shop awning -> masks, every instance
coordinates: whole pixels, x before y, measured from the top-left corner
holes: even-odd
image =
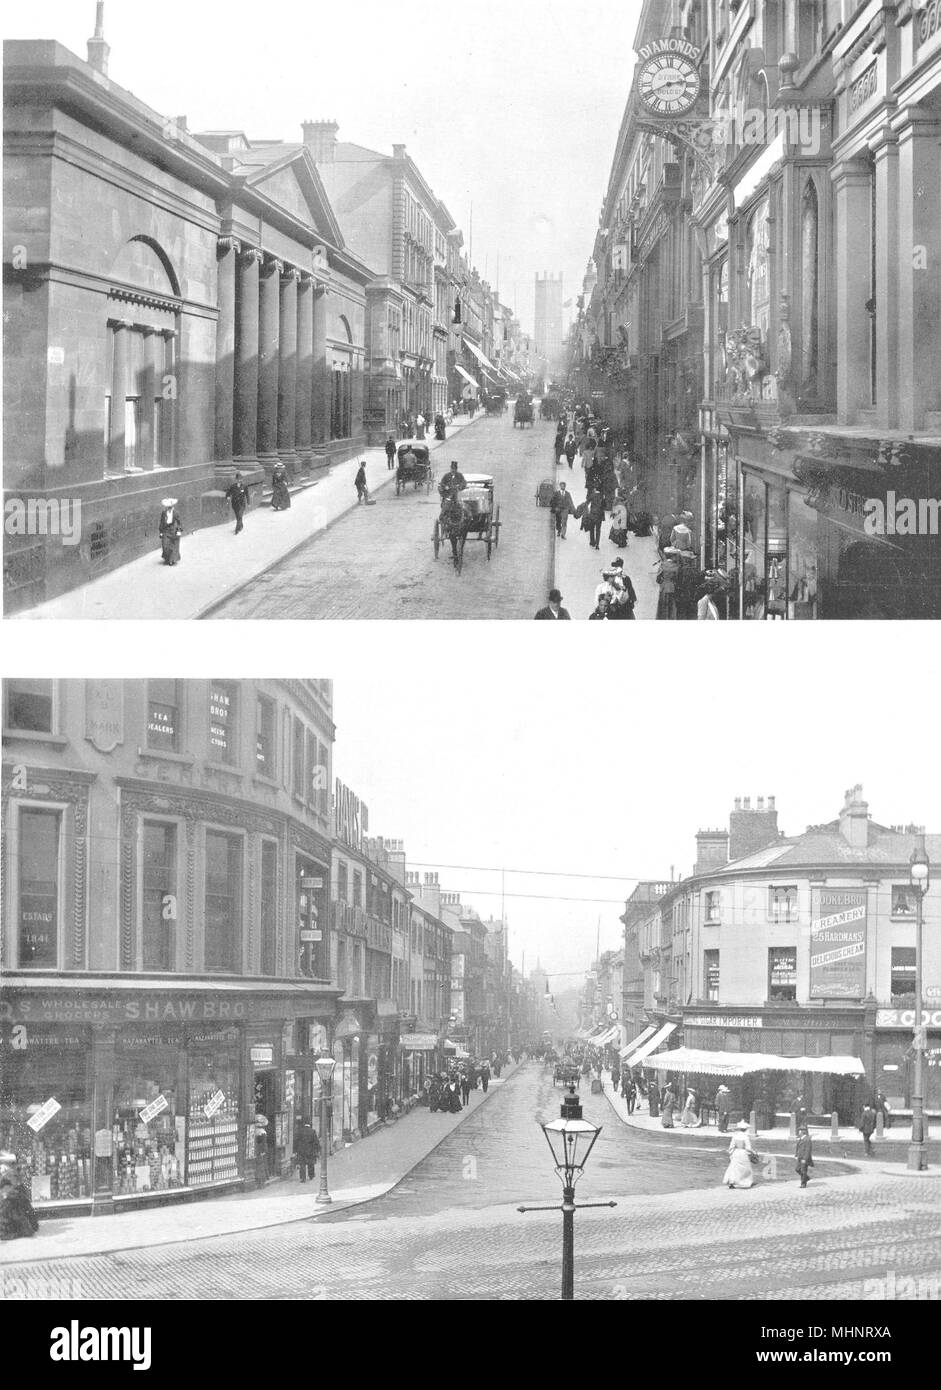
[[[717,1052],[685,1048],[680,1048],[648,1057],[646,1065],[660,1071],[672,1071],[727,1076],[741,1076],[763,1071],[779,1071],[830,1075],[865,1076],[865,1068],[860,1059],[852,1056],[808,1057],[786,1058],[772,1054],[752,1053]]]
[[[599,1036],[595,1041],[597,1046],[606,1046],[613,1042],[619,1037],[620,1031],[620,1027],[616,1025],[610,1027]]]
[[[465,337],[464,340],[464,345],[477,359],[484,368],[495,374],[497,370],[489,360],[475,344]]]
[[[400,1039],[400,1045],[404,1051],[435,1051],[438,1045],[436,1035],[420,1034],[403,1034]]]
[[[628,1067],[632,1067],[645,1059],[669,1036],[676,1030],[677,1024],[669,1023],[664,1025],[650,1038],[628,1056],[625,1063]]]
[[[656,1025],[648,1025],[639,1035],[621,1049],[619,1054],[622,1059],[626,1057],[647,1039],[652,1036],[656,1029]]]
[[[479,386],[476,380],[462,367],[458,364],[455,363],[455,370],[466,382],[476,390],[478,390]]]

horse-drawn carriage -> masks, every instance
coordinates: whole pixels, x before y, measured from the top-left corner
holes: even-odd
[[[422,487],[429,493],[435,479],[435,475],[428,445],[422,442],[409,441],[399,445],[397,451],[397,465],[395,479],[396,495],[400,495],[410,483],[415,491]],[[413,459],[406,459],[409,453],[413,454]]]
[[[525,424],[534,425],[534,408],[531,400],[523,396],[517,398],[514,407],[514,415],[513,422],[514,426],[519,425],[522,429]]]
[[[436,519],[433,534],[434,556],[437,560],[442,543],[450,543],[455,568],[459,574],[462,570],[464,549],[468,539],[478,539],[486,544],[488,561],[499,542],[500,518],[500,506],[494,504],[494,481],[491,475],[471,474],[464,477],[464,488],[445,491],[440,514]]]
[[[573,1086],[578,1089],[580,1079],[578,1066],[570,1062],[557,1062],[554,1069],[553,1082],[554,1086],[560,1083],[565,1087]]]
[[[547,394],[542,397],[540,404],[540,418],[543,420],[558,420],[560,409],[560,402],[558,396],[551,394]]]
[[[494,390],[487,393],[485,400],[486,413],[489,415],[498,415],[503,414],[506,408],[506,392],[501,390]]]

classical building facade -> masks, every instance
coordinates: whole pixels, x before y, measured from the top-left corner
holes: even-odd
[[[170,122],[105,76],[102,45],[91,44],[87,63],[53,41],[4,44],[4,163],[5,501],[22,510],[6,528],[5,578],[7,610],[22,609],[87,581],[153,547],[162,497],[172,494],[190,528],[225,518],[224,490],[238,467],[249,482],[265,483],[277,462],[300,475],[355,452],[363,441],[362,394],[367,269],[344,244],[311,158],[302,147],[252,146],[239,131],[191,136],[183,119]],[[29,504],[45,518],[42,526],[29,521]],[[66,534],[63,509],[76,524]]]
[[[234,1188],[254,1178],[256,1115],[265,1115],[268,1171],[288,1171],[295,1113],[309,1113],[314,1057],[333,1048],[338,988],[330,983],[328,912],[332,825],[328,790],[334,733],[330,681],[122,680],[7,680],[3,688],[3,1014],[0,1049],[2,1139],[26,1168],[35,1202],[97,1211]]]
[[[941,379],[935,368],[941,329],[941,285],[929,249],[937,235],[941,45],[936,6],[831,0],[815,4],[689,0],[672,6],[644,4],[635,45],[642,61],[658,41],[686,54],[700,95],[684,115],[653,114],[637,86],[629,97],[595,246],[600,286],[584,310],[583,354],[608,414],[623,425],[645,498],[655,511],[685,506],[694,511],[702,568],[723,567],[733,579],[727,616],[760,619],[936,616],[941,604],[938,503],[941,486]]]

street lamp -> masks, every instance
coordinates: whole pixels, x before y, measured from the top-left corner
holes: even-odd
[[[574,1301],[574,1213],[576,1209],[574,1187],[583,1171],[601,1129],[585,1120],[574,1086],[570,1086],[560,1108],[560,1117],[541,1126],[552,1153],[556,1172],[563,1186],[563,1199],[561,1209],[563,1220],[562,1301]],[[578,1207],[615,1207],[617,1202],[580,1203]],[[553,1207],[519,1207],[520,1212],[557,1209]]]
[[[324,1056],[316,1059],[315,1063],[321,1084],[320,1105],[321,1109],[320,1126],[321,1150],[321,1175],[320,1188],[316,1200],[317,1204],[329,1204],[333,1202],[328,1189],[328,1107],[332,1101],[332,1080],[336,1062],[333,1057]]]
[[[913,1034],[914,1068],[914,1081],[912,1093],[912,1134],[908,1152],[907,1167],[915,1172],[927,1169],[927,1150],[924,1125],[924,1055],[927,1043],[926,1026],[923,1007],[922,948],[924,900],[930,884],[930,864],[926,850],[924,831],[916,835],[915,847],[910,857],[910,883],[916,897],[915,998],[915,1020]]]

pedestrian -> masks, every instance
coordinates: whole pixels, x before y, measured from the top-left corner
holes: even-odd
[[[754,1152],[749,1139],[747,1122],[743,1120],[737,1125],[730,1141],[728,1152],[730,1160],[723,1177],[723,1182],[730,1188],[752,1188],[753,1178],[751,1156]]]
[[[795,1168],[800,1177],[800,1188],[806,1188],[809,1176],[809,1168],[814,1165],[812,1146],[812,1142],[806,1127],[801,1127],[795,1149]]]
[[[490,1071],[489,1064],[485,1062],[480,1071],[480,1078],[482,1090],[486,1094],[488,1090],[491,1076]]]
[[[361,461],[355,477],[354,482],[357,494],[357,504],[369,502],[369,495],[366,477],[366,470],[365,461]]]
[[[177,508],[177,498],[164,498],[161,503],[162,508],[158,530],[161,540],[163,563],[172,566],[180,562],[180,537],[183,531],[182,517]]]
[[[727,1133],[730,1115],[731,1092],[727,1086],[721,1083],[717,1089],[715,1103],[718,1133]]]
[[[891,1109],[884,1093],[878,1092],[876,1098],[874,1108],[877,1114],[882,1113],[883,1117],[884,1128],[887,1129],[891,1127]]]
[[[864,1106],[859,1127],[863,1137],[865,1153],[869,1157],[873,1154],[872,1135],[876,1128],[877,1120],[876,1111],[868,1101]]]
[[[610,519],[609,540],[620,548],[625,548],[628,543],[628,515],[626,501],[622,493],[618,492],[611,510]]]
[[[610,611],[610,597],[606,589],[602,589],[596,596],[596,604],[595,608],[589,615],[589,620],[609,620],[611,616]]]
[[[611,1079],[614,1093],[617,1094],[620,1083],[620,1067],[619,1063],[616,1059],[611,1066]]]
[[[565,482],[562,481],[550,500],[550,509],[555,521],[556,536],[565,540],[569,515],[575,514],[576,508],[572,495],[568,492]]]
[[[425,436],[426,421],[424,416],[419,410],[415,423],[416,434],[419,441],[424,440]]]
[[[652,1079],[648,1081],[647,1097],[648,1105],[648,1113],[651,1118],[657,1118],[659,1114],[659,1092],[656,1080]]]
[[[450,1114],[459,1113],[462,1109],[460,1090],[460,1086],[456,1078],[452,1076],[447,1083],[445,1090],[445,1108]]]
[[[562,593],[555,587],[549,593],[547,606],[539,610],[535,615],[536,620],[570,620],[570,614],[562,605]]]
[[[234,480],[224,495],[229,501],[236,519],[236,524],[234,534],[239,534],[243,529],[243,514],[250,504],[250,496],[249,489],[243,484],[241,472],[236,472]]]
[[[637,595],[629,575],[624,571],[624,562],[622,557],[615,557],[610,566],[602,571],[602,584],[596,588],[596,601],[600,594],[606,591],[609,605],[608,614],[609,619],[634,619],[634,611],[637,600]]]
[[[570,430],[565,438],[562,451],[567,461],[569,469],[573,469],[574,460],[577,454],[577,444],[574,435]]]
[[[702,1123],[698,1100],[694,1090],[688,1089],[685,1103],[681,1118],[681,1122],[684,1127],[700,1127]]]
[[[299,1172],[299,1180],[302,1184],[307,1181],[308,1175],[312,1180],[316,1175],[316,1162],[320,1154],[320,1144],[318,1136],[310,1124],[303,1117],[296,1128],[294,1142],[294,1153]]]
[[[792,1107],[792,1113],[795,1123],[795,1132],[799,1133],[801,1129],[806,1128],[807,1120],[807,1111],[805,1102],[802,1094],[798,1094]]]
[[[396,448],[395,440],[393,435],[389,434],[385,444],[385,451],[387,458],[387,466],[390,471],[395,468]]]
[[[463,1105],[466,1107],[469,1101],[470,1090],[471,1088],[469,1075],[466,1066],[461,1073],[461,1092]]]
[[[34,1235],[38,1229],[39,1223],[32,1206],[29,1196],[19,1180],[15,1169],[10,1166],[5,1166],[0,1169],[0,1240],[5,1241]]]
[[[633,1115],[637,1099],[637,1086],[632,1076],[628,1072],[627,1077],[627,1090],[625,1095],[627,1106],[627,1114]],[[622,1094],[624,1094],[624,1078],[622,1074]]]
[[[256,1187],[263,1188],[268,1180],[268,1138],[267,1134],[268,1120],[266,1116],[260,1112],[255,1114],[255,1175]]]
[[[575,515],[581,519],[581,529],[589,533],[589,543],[592,548],[599,549],[601,527],[604,520],[604,510],[603,499],[600,492],[596,489],[590,491],[588,497],[576,510]]]
[[[279,463],[274,469],[272,475],[272,488],[271,509],[276,510],[286,510],[291,508],[291,499],[288,484],[287,472],[283,463]]]
[[[668,1083],[661,1098],[661,1124],[663,1128],[668,1129],[674,1128],[674,1113],[677,1107],[677,1099],[670,1083]]]

